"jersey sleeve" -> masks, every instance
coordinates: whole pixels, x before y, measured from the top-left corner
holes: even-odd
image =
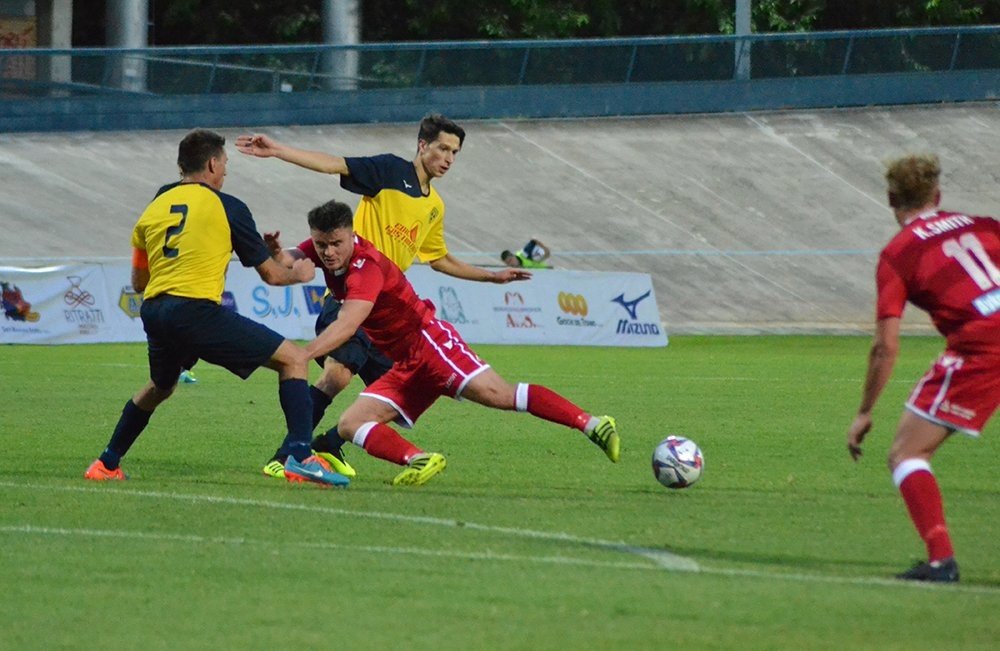
[[[139,223],[137,223],[132,232],[131,237],[131,244],[134,249],[145,251],[147,247],[145,239],[145,231],[141,228]]]
[[[445,257],[448,253],[444,235],[444,215],[442,211],[441,217],[433,221],[430,225],[426,236],[417,252],[418,259],[423,263],[427,263]]]
[[[362,257],[351,262],[345,282],[345,295],[344,300],[361,300],[374,303],[383,289],[385,282],[385,278],[382,271],[372,258]]]
[[[270,257],[270,253],[262,237],[258,231],[251,213],[246,204],[232,196],[219,193],[230,226],[232,246],[241,263],[245,267],[255,267],[261,264]]]
[[[902,316],[907,299],[907,293],[905,284],[892,264],[882,257],[879,262],[876,274],[877,289],[878,293],[876,315],[876,320]]]
[[[356,157],[344,158],[350,174],[340,176],[340,183],[342,188],[356,194],[373,197],[386,187],[387,173],[394,163],[397,157],[390,154],[384,154],[372,157]]]

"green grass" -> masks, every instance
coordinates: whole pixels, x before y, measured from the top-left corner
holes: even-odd
[[[347,448],[360,477],[345,491],[286,485],[259,473],[283,431],[274,374],[262,369],[246,383],[208,364],[197,367],[198,385],[181,385],[124,460],[132,481],[103,486],[82,481],[83,470],[103,447],[126,399],[146,378],[144,347],[137,345],[0,348],[0,424],[5,450],[0,486],[0,611],[3,615],[3,648],[145,648],[572,649],[721,648],[883,649],[994,648],[1000,633],[995,614],[1000,604],[1000,524],[995,467],[998,418],[979,441],[957,436],[934,459],[964,577],[961,586],[917,586],[884,580],[924,554],[883,463],[905,396],[942,346],[935,338],[910,338],[879,407],[863,462],[850,463],[843,438],[858,403],[868,341],[858,337],[676,337],[661,350],[476,346],[507,379],[545,383],[591,411],[616,415],[623,433],[623,461],[615,466],[578,433],[528,417],[441,399],[410,434],[419,446],[447,454],[449,469],[426,487],[405,489],[388,486],[396,467]],[[692,437],[704,450],[707,469],[700,483],[684,492],[663,490],[652,477],[649,460],[653,446],[670,432]],[[671,571],[627,547],[663,550],[698,562],[702,572]],[[327,421],[350,400],[346,394],[335,401]]]

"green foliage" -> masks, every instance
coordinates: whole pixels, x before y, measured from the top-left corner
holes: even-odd
[[[922,24],[931,25],[974,24],[980,21],[983,14],[983,6],[967,6],[971,3],[958,0],[927,0],[908,6],[901,7],[898,14],[903,24],[918,25]]]
[[[361,0],[362,40],[370,42],[429,40],[514,39],[733,33],[735,0],[483,0],[442,0],[431,3],[421,0]],[[153,3],[151,43],[159,45],[184,44],[253,44],[318,42],[322,39],[321,0],[177,0]],[[1000,23],[1000,0],[901,0],[889,3],[859,0],[752,0],[752,23],[756,32],[776,32],[989,23]],[[101,45],[104,41],[104,3],[74,3],[74,41],[76,45]]]
[[[421,489],[397,489],[386,484],[396,469],[349,446],[347,454],[361,475],[346,491],[287,485],[259,472],[283,431],[274,373],[262,369],[244,383],[218,367],[198,364],[199,384],[185,385],[158,412],[123,463],[132,480],[115,486],[84,483],[82,472],[105,444],[126,398],[148,378],[143,345],[5,346],[0,354],[0,399],[5,445],[0,532],[4,643],[11,648],[77,648],[95,643],[106,649],[321,647],[435,649],[631,649],[682,648],[922,649],[995,647],[1000,568],[995,541],[1000,534],[995,472],[996,418],[978,442],[961,436],[947,443],[934,460],[964,576],[960,587],[911,586],[883,580],[923,552],[883,463],[904,398],[942,346],[937,338],[907,338],[860,464],[849,461],[843,438],[859,398],[869,340],[849,337],[674,337],[665,349],[475,347],[507,379],[544,383],[591,410],[617,415],[623,438],[623,459],[615,466],[578,433],[522,414],[495,412],[467,402],[440,400],[409,434],[416,443],[448,455],[448,471]],[[669,432],[693,437],[707,456],[702,482],[681,492],[662,489],[650,474],[650,451]],[[701,565],[700,573],[669,572],[635,551],[637,547],[680,555]],[[334,403],[327,422],[358,392],[358,381]]]

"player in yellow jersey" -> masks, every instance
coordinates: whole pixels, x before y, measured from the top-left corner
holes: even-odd
[[[530,278],[531,273],[522,269],[507,268],[495,271],[468,264],[454,257],[447,249],[444,230],[445,205],[431,182],[447,173],[464,143],[465,130],[445,116],[431,114],[421,121],[418,134],[416,156],[410,161],[392,154],[383,154],[371,157],[345,157],[295,148],[278,142],[263,134],[245,135],[237,137],[236,146],[241,153],[265,158],[272,157],[315,171],[339,176],[341,187],[362,197],[354,213],[354,230],[404,271],[417,259],[428,264],[435,270],[461,279],[502,284]],[[323,374],[311,389],[314,426],[318,424],[333,398],[358,374],[367,385],[391,368],[391,361],[371,345],[366,335],[359,330],[354,337],[323,359]],[[342,441],[334,428],[313,440],[314,450],[338,471],[352,477],[355,473],[343,458],[340,448]],[[336,319],[341,304],[328,295],[316,325],[317,334]],[[280,476],[286,450],[280,449],[264,468],[265,475]]]
[[[308,359],[305,350],[267,327],[220,306],[226,272],[234,250],[243,266],[254,267],[265,283],[280,286],[313,280],[316,268],[310,260],[288,267],[277,262],[272,256],[245,203],[221,191],[226,173],[225,138],[213,132],[199,129],[188,133],[179,145],[177,160],[182,180],[162,187],[139,219],[132,232],[133,259],[132,286],[145,294],[140,313],[147,339],[150,380],[126,404],[106,449],[85,472],[85,479],[100,481],[127,479],[119,463],[147,425],[154,410],[174,393],[181,369],[189,369],[200,359],[216,364],[245,379],[261,365],[279,372],[279,401],[286,418],[288,455],[283,475],[290,481],[342,486],[350,482],[345,476],[332,472],[326,462],[311,453],[310,393],[308,386]]]

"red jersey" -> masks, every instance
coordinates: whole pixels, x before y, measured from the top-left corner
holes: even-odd
[[[992,218],[940,211],[921,214],[906,224],[881,252],[877,273],[878,298],[877,319],[901,316],[907,300],[929,313],[938,331],[946,338],[949,349],[962,352],[1000,354],[1000,226],[1000,222]]]
[[[430,301],[419,298],[412,286],[397,265],[383,255],[367,240],[355,235],[354,251],[346,271],[338,273],[325,268],[310,238],[297,247],[323,271],[327,286],[335,297],[340,301],[352,299],[368,301],[374,304],[369,315],[362,324],[362,328],[374,345],[395,361],[407,358],[415,341],[420,339],[422,329],[435,317],[435,307]]]

